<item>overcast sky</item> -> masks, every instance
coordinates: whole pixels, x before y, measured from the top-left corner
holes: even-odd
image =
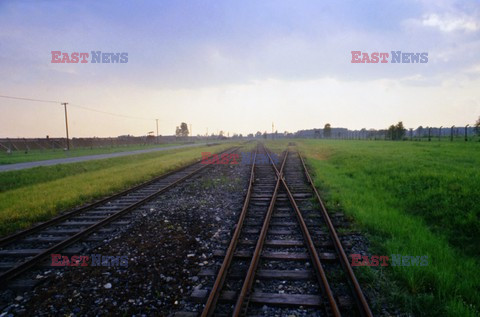
[[[480,114],[480,1],[287,1],[278,0],[230,1],[134,1],[129,5],[116,1],[4,1],[0,5],[0,95],[69,102],[70,136],[115,136],[125,134],[142,135],[155,130],[155,118],[159,119],[159,134],[172,134],[182,121],[192,124],[194,135],[223,130],[232,134],[271,130],[273,121],[279,132],[321,127],[329,121],[334,127],[361,128],[384,128],[400,120],[408,127],[472,124]],[[64,114],[62,105],[0,98],[0,137],[64,136]],[[351,51],[374,52],[428,52],[428,63],[400,64],[351,64]],[[51,64],[51,52],[128,52],[128,63],[98,64]],[[74,105],[126,116],[122,117],[87,110]]]

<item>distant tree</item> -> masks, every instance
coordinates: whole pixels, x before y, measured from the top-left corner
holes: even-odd
[[[392,125],[388,128],[387,133],[387,138],[393,140],[394,140],[395,132],[395,127],[396,126]]]
[[[250,133],[246,136],[249,138],[253,138],[255,136],[251,133]]]
[[[319,140],[320,136],[320,130],[319,129],[315,129],[314,132],[314,138],[318,138]]]
[[[406,129],[405,129],[402,121],[399,121],[395,127],[396,136],[396,140],[401,140],[405,137],[406,133]]]
[[[475,133],[478,135],[480,135],[480,115],[476,122],[474,128]]]
[[[406,128],[405,130],[402,120],[395,125],[392,125],[388,128],[387,133],[387,138],[393,140],[401,140],[405,137],[406,133]]]
[[[262,135],[263,134],[259,131],[257,131],[255,135],[256,138],[260,138]]]
[[[267,139],[267,132],[265,131],[263,135],[263,138],[266,139]]]
[[[328,124],[325,124],[324,129],[324,137],[326,138],[330,138],[331,136],[331,127],[330,123],[326,123]]]
[[[175,134],[177,137],[187,137],[189,134],[188,127],[186,123],[184,122],[182,122],[179,128],[177,125],[176,129]]]
[[[182,136],[187,137],[189,134],[188,125],[184,122],[182,122],[180,127],[182,135]]]

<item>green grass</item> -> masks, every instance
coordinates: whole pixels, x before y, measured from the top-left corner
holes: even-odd
[[[110,146],[89,148],[75,148],[65,152],[63,149],[31,150],[26,153],[23,151],[13,151],[10,155],[5,151],[0,151],[0,164],[11,164],[47,160],[54,159],[58,159],[91,155],[115,153],[129,151],[141,150],[179,145],[181,143],[173,143],[169,144],[143,145]]]
[[[44,221],[56,215],[60,212],[119,191],[190,163],[201,158],[201,152],[218,152],[236,144],[230,143],[221,145],[168,150],[157,152],[100,160],[45,167],[38,167],[26,170],[6,172],[0,173],[0,236],[31,226],[34,222]]]
[[[383,255],[399,254],[408,255],[428,255],[428,266],[411,266],[407,267],[389,266],[386,271],[399,288],[392,288],[390,298],[409,312],[417,315],[440,316],[476,316],[480,308],[480,167],[480,143],[447,143],[368,141],[301,141],[295,140],[308,159],[308,163],[315,176],[316,186],[321,189],[330,211],[342,210],[355,219],[356,223],[370,238],[373,246],[371,252]],[[362,268],[367,277],[369,268]]]

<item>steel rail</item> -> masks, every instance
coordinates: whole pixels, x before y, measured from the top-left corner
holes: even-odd
[[[305,164],[304,160],[297,150],[297,152],[301,160],[303,168],[308,181],[311,186],[320,205],[322,215],[328,227],[328,229],[333,240],[335,248],[340,256],[340,261],[343,267],[346,272],[354,291],[353,291],[356,302],[360,312],[364,316],[373,316],[373,315],[363,293],[349,262],[340,240],[332,223],[325,206],[311,177]]]
[[[204,169],[210,165],[203,165],[190,173],[142,199],[128,206],[98,222],[75,234],[47,249],[27,260],[13,267],[0,275],[0,285],[6,285],[7,282],[33,267],[43,260],[49,255],[59,251],[83,238],[83,237],[120,217],[126,213],[144,204],[155,197],[181,182],[189,178]],[[233,152],[235,148],[230,151]]]
[[[180,172],[202,161],[200,159],[189,165],[171,171],[135,186],[115,194],[89,204],[80,207],[76,209],[58,216],[29,228],[7,236],[0,239],[0,247],[3,247],[24,237],[37,232],[48,227],[58,223],[101,205],[125,195],[126,195],[167,177]],[[232,152],[239,148],[235,147],[219,153],[222,154]]]
[[[284,188],[286,191],[291,204],[293,207],[303,235],[304,239],[307,243],[307,247],[314,264],[317,273],[317,277],[322,288],[324,292],[327,297],[334,316],[341,316],[340,311],[336,302],[325,272],[322,265],[321,261],[307,226],[300,210],[285,180],[278,170],[267,149],[266,151],[270,161],[274,167],[278,177],[280,178]]]
[[[248,294],[251,289],[260,257],[264,244],[274,207],[277,197],[278,192],[281,182],[281,177],[288,154],[286,151],[280,170],[280,176],[277,175],[277,180],[276,184],[269,207],[266,214],[260,234],[259,238],[258,238],[254,253],[241,290],[235,305],[233,316],[238,317],[242,312],[243,307]]]
[[[249,183],[246,195],[240,216],[230,243],[219,271],[201,315],[203,317],[212,316],[219,298],[221,290],[224,284],[227,274],[227,272],[230,267],[241,232],[247,212],[253,188],[253,185],[255,177],[255,171],[254,173],[257,153],[257,148],[256,150],[253,159],[250,175]]]

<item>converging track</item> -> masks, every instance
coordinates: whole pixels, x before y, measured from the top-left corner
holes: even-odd
[[[193,296],[200,298],[204,292],[209,295],[201,316],[248,316],[263,315],[272,309],[272,315],[289,314],[292,308],[301,309],[310,315],[326,316],[373,316],[352,270],[334,227],[315,187],[304,162],[298,152],[291,153],[285,150],[280,164],[276,165],[266,148],[262,145],[257,148],[251,169],[250,182],[241,213],[227,250],[213,252],[218,256],[224,257],[223,263],[218,269],[214,284],[211,289],[197,290]],[[258,154],[268,155],[270,161],[266,164],[257,163]],[[321,207],[312,204],[314,198]]]
[[[372,316],[369,306],[352,269],[334,226],[300,154],[290,148],[282,153],[280,162],[274,162],[273,157],[263,144],[259,144],[253,155],[247,191],[237,224],[232,228],[231,240],[222,240],[216,246],[229,246],[222,250],[211,249],[212,256],[220,260],[200,271],[199,277],[214,276],[213,285],[205,282],[193,290],[192,298],[206,303],[200,316],[272,316],[297,314],[312,316]],[[86,242],[100,243],[108,239],[117,228],[129,224],[132,216],[129,212],[136,210],[174,186],[192,177],[210,165],[198,162],[171,172],[122,192],[64,214],[19,233],[0,239],[0,282],[3,288],[30,287],[28,281],[33,281],[39,265],[46,265],[51,254],[60,253],[67,255],[81,254]],[[191,316],[191,313],[178,312],[178,316]],[[239,149],[232,148],[222,153],[231,153]]]
[[[50,255],[62,251],[65,255],[79,253],[74,244],[81,241],[103,241],[116,227],[128,224],[127,213],[141,206],[176,185],[210,166],[197,162],[190,165],[165,174],[152,180],[101,200],[61,215],[31,228],[4,238],[0,239],[0,286],[7,287],[13,279],[27,272],[45,261]],[[222,153],[231,153],[239,149],[232,148]]]

